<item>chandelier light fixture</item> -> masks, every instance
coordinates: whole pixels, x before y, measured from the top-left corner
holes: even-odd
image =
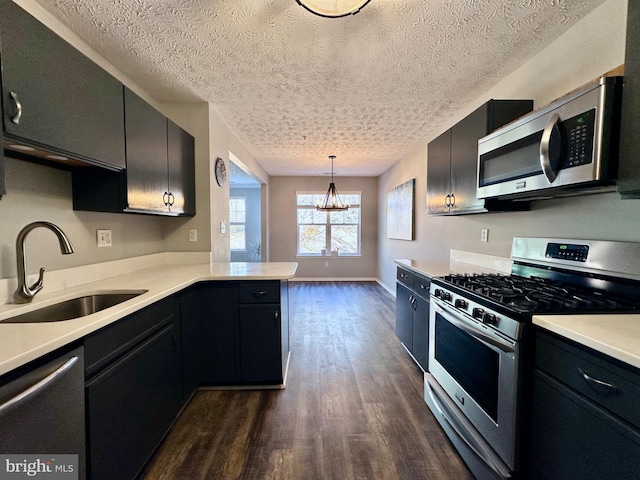
[[[334,175],[333,164],[336,157],[335,155],[330,155],[329,158],[331,161],[331,181],[326,195],[325,196],[324,201],[316,206],[316,209],[322,211],[341,211],[348,210],[349,206],[348,204],[343,204],[340,198],[334,182]]]
[[[329,18],[337,18],[357,14],[362,8],[368,4],[370,0],[295,0],[298,4],[310,12],[319,16]]]

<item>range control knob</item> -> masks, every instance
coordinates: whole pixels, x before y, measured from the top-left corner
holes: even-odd
[[[482,322],[489,325],[494,325],[497,323],[497,319],[495,314],[491,313],[487,313],[485,312],[482,318]]]
[[[444,292],[440,289],[435,289],[434,292],[434,296],[437,298],[441,298],[443,293]]]
[[[441,298],[446,301],[451,301],[452,297],[451,293],[446,291],[445,290],[442,294]]]
[[[485,315],[485,311],[482,309],[477,307],[473,309],[472,313],[472,317],[478,319],[482,320],[483,316]]]
[[[454,303],[454,306],[457,308],[466,310],[468,307],[468,303],[466,300],[462,299],[456,299]]]

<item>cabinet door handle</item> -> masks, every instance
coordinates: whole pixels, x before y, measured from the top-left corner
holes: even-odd
[[[451,207],[455,206],[455,196],[452,192],[452,194],[450,194],[451,200],[450,205]]]
[[[595,387],[604,393],[615,395],[619,392],[619,388],[610,383],[599,380],[593,377],[586,372],[579,368],[578,367],[578,372],[582,377],[590,386]]]
[[[163,202],[165,206],[169,206],[169,193],[165,191],[163,195]]]
[[[276,310],[274,314],[274,320],[277,322],[279,320],[279,316],[280,316],[279,310]]]
[[[450,203],[450,196],[452,195],[448,194],[445,198],[445,205],[446,207],[450,207],[451,206]]]
[[[71,368],[78,360],[78,356],[73,356],[61,366],[53,372],[6,402],[0,406],[0,414],[6,413],[6,411],[23,403],[30,397],[35,395],[53,382],[57,380]]]
[[[169,202],[169,206],[173,206],[174,204],[175,198],[173,194],[174,193],[169,192],[168,196]]]
[[[18,95],[14,92],[10,92],[10,95],[12,99],[13,99],[15,103],[16,111],[15,115],[12,117],[11,121],[15,124],[19,124],[22,114],[22,106],[18,98]]]
[[[265,296],[268,292],[269,291],[253,291],[252,294],[255,298],[261,298]]]

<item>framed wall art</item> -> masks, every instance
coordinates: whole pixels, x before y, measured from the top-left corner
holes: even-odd
[[[387,217],[387,237],[395,239],[410,240],[414,240],[414,229],[415,179],[412,179],[394,188],[388,192]]]

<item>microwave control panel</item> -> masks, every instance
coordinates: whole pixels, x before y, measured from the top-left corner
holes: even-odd
[[[593,144],[596,109],[592,109],[588,111],[563,121],[562,123],[563,137],[563,146],[566,153],[561,168],[568,168],[585,164],[591,163],[593,156]]]

